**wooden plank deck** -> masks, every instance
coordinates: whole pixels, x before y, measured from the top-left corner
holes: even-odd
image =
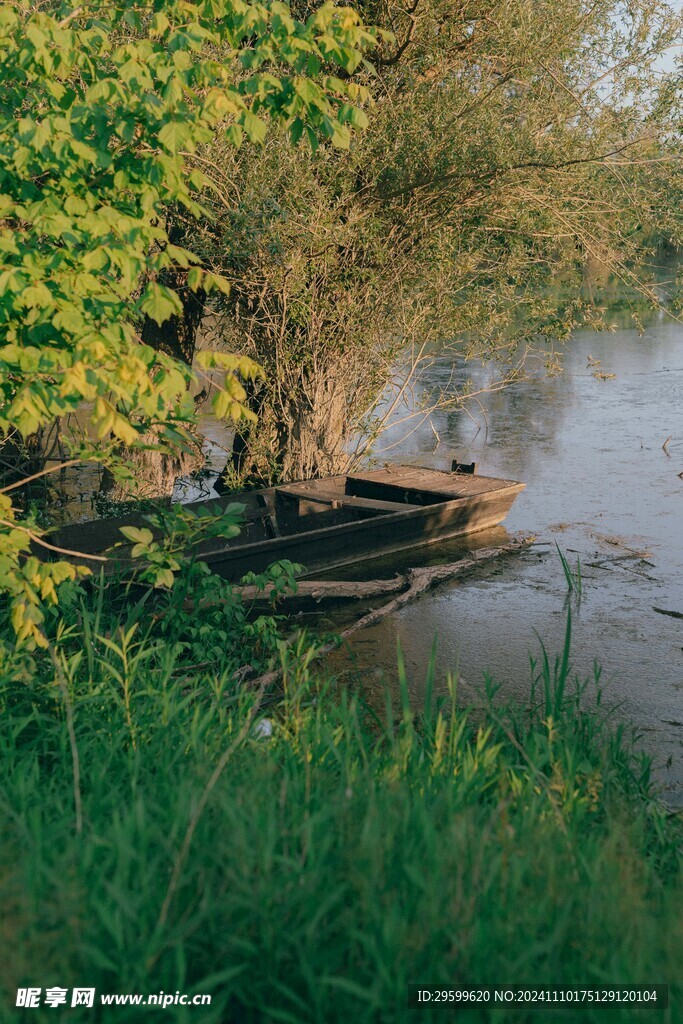
[[[327,491],[317,487],[287,485],[277,487],[276,494],[285,498],[331,506],[333,508],[352,508],[369,513],[384,514],[404,511],[419,507],[398,501],[380,500],[349,495],[333,490]]]
[[[443,500],[451,500],[462,497],[468,497],[503,489],[518,482],[510,480],[477,476],[473,474],[456,474],[446,471],[433,470],[419,467],[407,467],[397,466],[368,472],[351,474],[347,477],[349,489],[352,493],[365,487],[385,486],[389,488],[400,488],[412,491],[419,491],[434,495],[443,495]]]

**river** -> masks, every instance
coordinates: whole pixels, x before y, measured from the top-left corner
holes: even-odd
[[[435,414],[388,454],[395,461],[447,467],[453,453],[462,461],[478,460],[480,473],[517,479],[527,483],[504,524],[508,531],[535,535],[540,542],[527,552],[482,568],[465,580],[445,585],[355,638],[335,666],[360,680],[372,700],[395,682],[396,645],[400,643],[418,706],[431,647],[437,637],[437,674],[458,671],[462,697],[475,703],[486,672],[502,684],[501,694],[526,702],[530,691],[530,654],[539,655],[541,639],[552,656],[561,649],[569,603],[573,625],[572,663],[579,678],[593,677],[596,660],[602,667],[601,684],[606,702],[639,727],[643,746],[656,757],[658,777],[672,803],[683,804],[683,619],[658,613],[655,608],[683,612],[683,326],[659,314],[642,334],[624,325],[612,333],[578,332],[564,352],[564,372],[557,378],[539,376],[483,398],[482,409]],[[485,369],[455,366],[452,357],[442,356],[429,369],[432,385],[455,375],[484,379]],[[575,569],[580,557],[583,581],[581,599],[570,597],[555,542]],[[457,556],[459,549],[489,546],[501,538],[501,530],[472,537],[467,544],[430,552],[430,561]],[[367,576],[395,572],[396,559],[365,571]],[[386,447],[398,440],[402,425],[383,440]]]

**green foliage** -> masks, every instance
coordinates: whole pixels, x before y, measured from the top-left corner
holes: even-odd
[[[298,563],[293,563],[289,560],[282,560],[269,567],[268,575],[257,574],[250,572],[245,575],[242,582],[246,585],[253,586],[258,593],[265,593],[267,588],[269,600],[275,604],[278,598],[287,593],[296,593],[296,576],[302,572],[304,567]]]
[[[411,416],[427,415],[437,406],[458,409],[475,387],[461,388],[444,372],[440,386],[428,385],[424,370],[446,348],[464,358],[490,361],[493,387],[521,378],[529,355],[557,369],[558,351],[577,325],[607,327],[603,288],[589,297],[583,281],[595,271],[623,282],[651,306],[659,301],[650,279],[653,235],[681,245],[681,89],[669,56],[683,35],[682,18],[665,0],[632,3],[537,0],[425,0],[409,4],[363,2],[362,15],[393,30],[396,42],[382,42],[373,56],[377,74],[367,81],[375,99],[368,130],[355,137],[349,152],[323,148],[312,161],[308,152],[290,149],[285,133],[271,135],[261,151],[231,152],[217,139],[211,147],[213,189],[204,202],[215,211],[215,226],[206,223],[202,253],[233,285],[224,300],[224,345],[257,358],[267,372],[252,398],[260,423],[248,433],[247,468],[263,480],[278,475],[291,479],[340,472],[372,447],[390,409],[412,430]]]
[[[4,609],[0,604],[0,615],[7,611],[19,643],[27,642],[31,645],[48,646],[42,628],[45,618],[45,608],[58,605],[58,585],[88,574],[89,570],[84,566],[77,567],[64,562],[50,563],[41,562],[31,551],[31,541],[37,537],[32,518],[19,522],[8,496],[0,491],[0,589],[4,591],[3,598]]]
[[[140,565],[134,569],[136,582],[152,582],[154,587],[172,588],[178,572],[185,566],[191,566],[197,546],[216,538],[228,539],[238,535],[244,506],[237,503],[231,503],[225,508],[212,509],[210,505],[200,511],[194,511],[177,504],[144,516],[154,530],[123,525],[119,531],[133,546],[126,549],[131,559],[140,559]]]
[[[91,598],[77,597],[80,625],[54,638],[53,656],[4,653],[0,678],[0,761],[6,781],[0,799],[4,843],[0,858],[1,935],[10,954],[0,964],[0,985],[10,994],[20,985],[93,985],[100,992],[210,992],[214,1002],[200,1011],[205,1021],[405,1021],[406,986],[420,979],[447,987],[519,982],[578,985],[666,980],[674,1007],[681,999],[680,822],[654,799],[647,760],[636,754],[626,729],[612,726],[602,710],[589,707],[589,688],[572,686],[566,659],[559,657],[557,672],[540,670],[531,709],[500,705],[489,686],[484,709],[475,715],[457,705],[453,680],[447,698],[434,699],[433,665],[429,668],[424,708],[411,707],[406,669],[400,668],[402,697],[378,715],[348,692],[337,693],[309,676],[306,647],[282,652],[284,691],[280,704],[265,710],[261,697],[223,670],[181,668],[174,645],[154,645],[125,621],[113,632],[107,594],[96,588]],[[74,748],[79,754],[82,831],[74,832]],[[622,1006],[611,1010],[614,1021],[640,1020],[644,1011]],[[467,1021],[500,1021],[491,1008],[459,1014]],[[563,1014],[577,1024],[602,1019],[600,1010]],[[533,1012],[505,1010],[505,1021],[533,1021]],[[121,1021],[139,1021],[139,1010],[119,1008]],[[171,1007],[168,1020],[187,1021],[183,1007]],[[74,746],[68,741],[67,705],[74,726]],[[34,1010],[36,1021],[47,1020],[51,1011]]]
[[[140,344],[130,312],[144,313],[160,323],[183,311],[178,295],[156,280],[164,268],[198,263],[190,252],[170,243],[165,216],[170,203],[200,215],[196,191],[208,181],[189,158],[216,130],[241,122],[251,139],[262,139],[268,117],[288,122],[297,116],[321,132],[339,114],[346,120],[348,89],[338,78],[307,81],[299,76],[319,74],[326,60],[352,71],[361,59],[360,49],[373,39],[350,10],[326,4],[303,24],[290,17],[285,5],[238,4],[210,1],[188,7],[171,2],[147,20],[129,3],[83,5],[64,17],[5,5],[0,10],[0,72],[7,85],[0,104],[0,236],[3,345],[0,354],[4,398],[0,428],[28,434],[85,402],[95,402],[91,421],[99,438],[112,432],[128,445],[136,439],[129,424],[132,412],[146,422],[186,416],[184,371],[168,358]],[[187,276],[192,289],[220,287],[218,278],[194,266]],[[277,77],[262,68],[274,59],[286,71]],[[254,372],[247,359],[241,367]]]
[[[192,675],[197,666],[218,676],[236,673],[236,679],[268,670],[297,638],[284,616],[257,614],[253,599],[262,594],[272,602],[281,594],[296,591],[295,574],[302,568],[287,561],[275,563],[260,575],[250,574],[236,587],[215,575],[204,562],[177,557],[173,542],[184,543],[185,527],[180,525],[178,534],[168,534],[153,542],[151,530],[125,527],[121,531],[144,550],[138,554],[140,565],[123,576],[91,576],[87,581],[72,581],[59,588],[58,598],[45,617],[43,648],[57,644],[67,655],[77,657],[85,649],[91,672],[94,658],[103,654],[102,646],[118,637],[134,637],[134,645],[149,670],[159,671],[171,658],[175,676]],[[33,650],[33,671],[40,677],[41,652]],[[231,529],[228,516],[215,536],[224,536]],[[9,639],[9,623],[5,620],[3,634]]]
[[[235,588],[211,572],[205,563],[198,562],[185,567],[174,589],[154,605],[158,626],[153,633],[163,641],[165,650],[173,651],[180,662],[186,662],[191,666],[209,663],[216,674],[232,670],[240,677],[267,669],[290,644],[281,631],[291,629],[285,616],[255,614],[252,601],[243,597]],[[273,564],[262,574],[247,574],[241,583],[253,587],[255,592],[267,595],[272,602],[279,596],[296,590],[295,573],[302,568],[287,561]]]
[[[216,673],[234,671],[240,675],[265,669],[287,644],[279,630],[288,623],[284,616],[254,615],[253,599],[265,595],[274,607],[278,597],[297,591],[296,577],[304,567],[288,560],[273,563],[263,574],[247,573],[237,589],[214,573],[205,562],[197,559],[198,551],[215,539],[227,540],[239,533],[244,506],[232,502],[225,508],[207,506],[200,513],[178,505],[143,516],[153,529],[122,525],[120,532],[128,543],[122,550],[134,561],[125,583],[115,578],[107,585],[115,608],[121,607],[121,621],[107,626],[108,630],[124,633],[133,626],[145,634],[145,643],[161,657],[172,651],[180,669],[184,663],[208,663]],[[132,611],[124,608],[131,594],[136,598]],[[251,600],[242,596],[250,591]]]
[[[145,14],[129,0],[105,4],[92,0],[76,7],[54,2],[37,11],[30,5],[0,4],[0,273],[0,435],[31,435],[56,419],[86,408],[92,435],[104,443],[99,457],[113,460],[112,439],[129,446],[141,443],[144,430],[154,426],[160,443],[176,444],[195,413],[187,389],[193,372],[173,358],[141,342],[137,328],[144,314],[160,325],[183,312],[182,300],[161,280],[168,267],[183,271],[189,290],[208,292],[228,286],[219,276],[202,268],[193,253],[171,242],[167,220],[171,208],[202,216],[199,193],[209,182],[193,156],[218,132],[234,146],[244,133],[251,142],[263,141],[269,119],[285,125],[299,124],[339,145],[347,144],[348,104],[364,94],[328,72],[335,65],[352,73],[376,38],[350,9],[325,3],[302,22],[292,16],[287,5],[210,0],[189,4],[181,0],[157,3]],[[233,365],[214,405],[216,414],[233,420],[251,416],[233,369],[252,377],[259,369],[244,356]],[[19,586],[23,576],[5,526],[0,534],[5,561],[0,577],[0,588]],[[72,455],[87,457],[80,440],[73,443]],[[28,634],[38,640],[37,620]]]

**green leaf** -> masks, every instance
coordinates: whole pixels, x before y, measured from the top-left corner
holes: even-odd
[[[244,130],[239,124],[232,124],[226,129],[225,136],[228,142],[236,148],[239,149],[242,144],[244,136]]]
[[[193,132],[192,128],[188,123],[173,120],[166,123],[159,132],[158,137],[159,142],[171,153],[175,155],[178,151],[184,147],[194,148],[193,143]]]
[[[221,275],[210,272],[205,272],[203,276],[203,286],[207,292],[219,291],[226,295],[231,294],[231,286],[229,281]]]
[[[153,540],[153,534],[148,528],[138,528],[131,526],[124,526],[119,528],[124,537],[130,541],[148,546]]]
[[[192,291],[196,291],[203,287],[204,272],[200,267],[193,267],[189,271],[187,280],[188,286]]]
[[[150,281],[143,295],[139,306],[140,310],[156,322],[159,326],[174,315],[182,315],[183,309],[181,301],[177,293],[165,286]]]
[[[339,122],[346,122],[350,124],[355,128],[360,129],[368,128],[369,122],[367,115],[360,109],[349,104],[344,104],[340,109],[338,115]]]
[[[304,129],[304,123],[301,118],[296,118],[289,127],[290,138],[293,144],[297,145],[303,135]]]
[[[305,129],[307,138],[311,149],[313,154],[315,154],[319,147],[319,141],[315,133],[312,128],[307,124]]]
[[[248,111],[244,111],[238,116],[238,121],[243,127],[250,141],[254,143],[260,143],[264,141],[267,133],[267,127],[264,121],[255,115]]]
[[[155,587],[163,587],[169,589],[173,587],[175,580],[173,572],[169,569],[158,569],[155,574],[155,581],[154,583]]]

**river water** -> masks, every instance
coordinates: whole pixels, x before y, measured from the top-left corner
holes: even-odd
[[[459,671],[461,695],[475,703],[486,671],[502,684],[502,695],[528,701],[531,677],[529,655],[540,652],[540,637],[551,655],[561,650],[569,603],[573,625],[572,664],[579,677],[593,676],[596,659],[601,665],[605,701],[639,726],[643,746],[656,757],[658,775],[672,803],[683,804],[683,620],[653,610],[683,610],[683,326],[658,315],[642,335],[625,326],[612,333],[578,332],[564,353],[564,373],[555,379],[540,376],[484,398],[481,410],[435,414],[388,454],[393,461],[447,467],[453,452],[463,461],[478,460],[480,473],[517,479],[527,483],[504,524],[508,531],[535,535],[539,543],[528,551],[481,568],[465,580],[444,585],[374,627],[358,633],[334,666],[362,683],[371,699],[380,699],[386,686],[395,686],[396,646],[400,643],[417,705],[420,701],[426,666],[436,636],[438,674]],[[430,553],[428,561],[451,560],[465,549],[495,545],[506,534],[500,529]],[[569,596],[556,541],[574,569],[580,557],[583,581],[581,600]],[[429,370],[432,385],[449,380],[454,368],[453,359],[443,355]],[[416,562],[414,556],[364,568],[365,576],[392,575],[399,567]],[[383,439],[387,447],[399,439],[403,424]],[[455,375],[473,378],[473,368],[455,366]],[[474,369],[474,382],[484,378],[484,369]]]

